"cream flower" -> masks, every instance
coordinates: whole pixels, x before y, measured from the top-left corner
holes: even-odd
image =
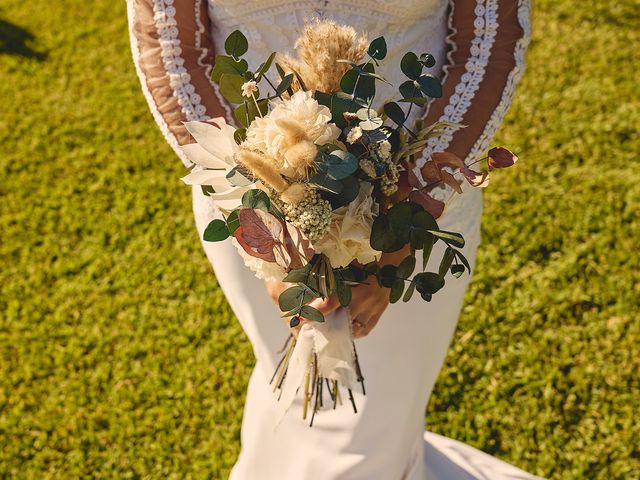
[[[255,81],[251,80],[251,81],[246,82],[241,86],[242,94],[245,97],[251,98],[254,93],[258,91],[257,83]]]
[[[275,159],[286,175],[288,166],[286,159],[287,149],[282,148],[285,138],[285,132],[278,124],[278,120],[284,119],[298,124],[306,133],[308,139],[317,145],[335,143],[341,132],[336,125],[331,123],[331,112],[327,107],[319,104],[312,96],[312,92],[298,91],[289,99],[272,101],[272,109],[264,118],[255,118],[247,130],[247,137],[242,146],[251,149],[255,149]]]
[[[313,247],[317,252],[325,254],[329,259],[333,267],[343,267],[349,265],[354,259],[363,264],[374,261],[379,253],[370,246],[370,234],[374,219],[379,210],[379,206],[372,197],[373,185],[361,181],[360,191],[356,199],[348,205],[337,209],[332,214],[331,222],[328,233],[321,240],[314,242]]]
[[[285,269],[276,263],[263,260],[249,255],[242,247],[235,238],[231,238],[232,242],[244,262],[245,266],[255,273],[255,276],[260,279],[267,281],[282,281],[286,274]]]
[[[185,122],[184,125],[197,142],[180,147],[186,156],[196,167],[181,180],[188,185],[204,185],[213,187],[215,193],[210,194],[210,197],[221,210],[228,211],[233,209],[239,205],[243,194],[251,187],[238,187],[230,184],[226,176],[236,165],[234,157],[239,148],[234,139],[235,129],[222,121],[216,123],[217,127],[208,123],[194,121],[196,122]]]

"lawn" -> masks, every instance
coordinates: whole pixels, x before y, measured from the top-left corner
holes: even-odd
[[[152,122],[130,59],[124,1],[1,1],[0,19],[0,478],[226,478],[237,455],[243,396],[253,362],[251,348],[216,284],[193,227],[189,190],[177,180],[185,171]],[[553,479],[640,479],[640,174],[638,168],[640,109],[637,91],[640,4],[634,0],[538,0],[534,10],[534,38],[528,56],[528,70],[497,141],[513,147],[522,157],[519,166],[496,177],[486,196],[482,251],[458,330],[425,418],[429,429],[469,443],[532,472]]]

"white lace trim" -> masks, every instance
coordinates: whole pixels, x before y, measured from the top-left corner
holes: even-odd
[[[140,54],[137,38],[134,31],[135,17],[135,11],[133,3],[134,0],[127,0],[128,23],[130,38],[130,44],[133,61],[140,83],[142,90],[151,112],[163,135],[168,143],[174,150],[185,166],[190,167],[192,164],[179,147],[179,144],[175,136],[170,130],[162,115],[159,111],[151,93],[148,87],[146,77],[140,66],[139,58]]]
[[[184,60],[181,56],[182,51],[177,24],[175,17],[176,9],[173,5],[174,0],[155,0],[153,8],[154,14],[154,20],[159,38],[161,49],[161,55],[165,69],[169,78],[171,88],[176,99],[188,121],[203,121],[209,119],[205,108],[202,104],[200,95],[195,91],[195,87],[190,83],[191,77],[184,65]]]
[[[517,42],[514,51],[515,67],[509,74],[504,91],[499,104],[493,112],[482,133],[471,150],[467,158],[472,161],[484,154],[508,110],[511,104],[517,83],[520,81],[525,69],[524,55],[530,40],[531,35],[530,14],[530,0],[519,0],[518,5],[518,21],[523,30],[523,35]]]
[[[483,79],[498,29],[497,0],[476,0],[474,27],[475,36],[471,43],[470,54],[465,65],[465,71],[451,96],[440,120],[458,123],[462,121]],[[446,150],[453,137],[454,129],[446,129],[441,136],[430,141],[418,163],[423,165],[429,157],[431,152]]]
[[[197,27],[197,31],[195,33],[195,48],[201,51],[201,53],[197,60],[197,64],[205,69],[204,72],[212,87],[220,105],[225,109],[225,118],[230,125],[236,125],[232,110],[231,109],[221,94],[218,85],[211,80],[211,72],[214,65],[204,62],[209,50],[201,45],[201,36],[207,32],[200,18],[201,6],[202,0],[195,0],[195,19]]]

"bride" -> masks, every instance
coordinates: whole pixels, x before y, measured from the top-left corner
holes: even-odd
[[[427,146],[417,165],[418,170],[432,151],[448,150],[471,162],[484,152],[501,122],[523,70],[523,58],[529,36],[529,0],[307,0],[128,0],[132,52],[143,91],[162,133],[187,167],[190,163],[178,147],[192,141],[181,122],[221,117],[234,124],[232,112],[209,79],[215,55],[229,33],[239,28],[249,39],[252,49],[247,58],[254,68],[273,51],[289,52],[306,21],[313,18],[331,20],[377,36],[384,35],[390,50],[380,73],[395,86],[401,84],[399,64],[403,52],[432,53],[437,59],[435,73],[443,79],[444,95],[419,113],[429,124],[441,120],[465,124],[468,128],[449,132]],[[367,385],[367,396],[357,395],[358,415],[347,408],[321,411],[312,429],[293,411],[274,429],[277,402],[268,384],[287,330],[273,301],[282,289],[282,284],[261,282],[244,264],[231,242],[203,244],[219,283],[252,344],[257,363],[249,382],[241,434],[242,451],[229,477],[234,480],[363,479],[371,480],[464,479],[530,479],[537,478],[460,442],[423,431],[425,408],[455,329],[469,277],[450,282],[428,305],[419,299],[387,310],[388,296],[374,281],[356,288],[349,312]],[[467,241],[463,252],[473,265],[480,236],[481,193],[479,189],[467,189],[458,196],[443,188],[439,193],[447,207],[438,222],[442,229],[462,233]],[[193,191],[193,207],[199,234],[218,213],[198,186]],[[315,306],[329,314],[338,307],[331,297]],[[391,89],[377,97],[384,98],[392,95]]]

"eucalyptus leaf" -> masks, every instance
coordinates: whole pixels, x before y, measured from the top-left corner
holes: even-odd
[[[439,79],[429,74],[423,74],[418,78],[418,82],[420,85],[420,89],[424,95],[434,98],[441,98],[443,93],[442,89],[442,85]]]
[[[400,278],[407,279],[411,276],[415,268],[416,263],[416,259],[414,255],[409,255],[403,259],[397,268],[397,274]]]
[[[404,99],[411,99],[422,96],[420,89],[420,85],[416,81],[412,80],[409,80],[404,82],[400,85],[399,90]]]
[[[268,212],[270,207],[270,200],[267,194],[263,190],[259,189],[251,189],[244,193],[242,200],[242,204],[244,208],[257,209],[263,210]]]
[[[222,241],[226,239],[230,236],[230,233],[225,220],[215,219],[208,224],[203,234],[203,238],[205,241],[212,242]]]
[[[377,60],[382,60],[386,57],[387,53],[387,45],[384,37],[378,37],[371,42],[368,48],[367,53],[373,58]]]
[[[338,181],[341,183],[341,191],[337,194],[325,191],[326,192],[321,192],[322,198],[330,202],[333,210],[340,207],[348,204],[354,200],[358,195],[360,187],[360,182],[352,176],[348,176]]]
[[[449,245],[452,245],[459,248],[463,248],[465,244],[464,238],[459,233],[443,231],[444,230],[429,230],[429,232],[436,236],[444,241]]]
[[[387,116],[394,122],[399,126],[403,125],[406,119],[406,116],[404,111],[397,103],[393,102],[389,102],[384,105],[384,111]]]
[[[268,111],[268,103],[267,99],[258,100],[257,104],[260,109],[259,111],[254,102],[245,98],[244,104],[240,105],[234,110],[234,114],[239,123],[246,129],[251,123],[256,117],[265,116]],[[246,130],[245,131],[245,139],[246,137]]]
[[[337,284],[336,293],[340,303],[341,307],[346,307],[350,304],[352,297],[352,291],[351,286],[344,282],[338,282]]]
[[[416,54],[412,52],[407,52],[403,57],[401,61],[401,70],[406,76],[412,80],[417,80],[422,72],[423,67],[418,58]]]
[[[278,299],[279,306],[281,310],[287,312],[299,308],[310,301],[315,297],[307,287],[302,285],[296,285],[285,290],[281,293]]]
[[[242,76],[228,73],[225,73],[220,76],[219,89],[220,93],[230,102],[236,104],[242,104],[246,99],[242,94],[242,86],[246,81]]]
[[[471,273],[471,268],[469,263],[465,256],[459,251],[456,251],[456,256],[461,263],[462,263],[469,273]]]
[[[343,184],[338,181],[332,178],[325,174],[321,173],[318,173],[309,180],[309,184],[315,186],[321,190],[331,193],[335,194],[339,194],[342,192]]]
[[[440,263],[438,272],[441,277],[444,277],[449,270],[453,262],[455,255],[454,251],[449,246],[445,251]]]
[[[464,272],[466,268],[462,265],[459,264],[451,266],[451,273],[455,278],[459,278]]]
[[[290,319],[290,325],[289,323],[290,328],[294,328],[298,326],[300,323],[300,318],[297,314]]]
[[[416,285],[416,290],[422,294],[423,293],[433,294],[440,290],[444,286],[445,282],[443,278],[436,273],[432,272],[425,272],[417,274],[414,278],[414,281]]]
[[[422,248],[423,262],[423,272],[426,268],[432,251],[436,240],[435,236],[429,233],[425,240]]]
[[[412,297],[413,294],[415,290],[415,283],[413,282],[412,281],[409,285],[409,286],[405,292],[403,299],[404,302],[408,302]]]
[[[373,249],[387,253],[394,252],[400,250],[406,243],[403,238],[399,238],[396,232],[391,229],[390,222],[387,215],[381,214],[373,222],[370,238],[370,244]]]
[[[342,180],[355,172],[358,168],[359,163],[356,157],[351,153],[340,150],[335,150],[324,158],[323,165],[327,171],[327,175],[336,180]]]
[[[246,128],[238,128],[234,133],[234,141],[239,145],[245,141],[246,139]]]
[[[214,82],[219,83],[222,75],[226,73],[227,74],[244,75],[248,69],[248,63],[245,59],[237,60],[229,56],[223,55],[216,55],[215,61],[213,69],[211,73],[211,78]]]
[[[373,118],[368,120],[362,121],[358,124],[362,130],[369,131],[376,130],[380,128],[383,124],[383,120],[380,118]]]
[[[368,107],[358,109],[355,113],[359,120],[365,121],[368,120],[372,118],[377,118],[379,113],[375,110]]]
[[[247,39],[244,34],[238,30],[235,30],[229,35],[225,41],[224,47],[227,54],[232,56],[236,58],[240,57],[246,53],[248,49],[248,43]]]
[[[292,83],[293,83],[294,76],[293,72],[285,75],[282,79],[280,83],[276,88],[277,95],[281,95],[290,88]]]
[[[233,235],[236,229],[240,226],[239,215],[239,210],[237,209],[235,210],[234,210],[227,216],[226,221],[227,227],[229,231],[230,234]]]
[[[270,68],[276,55],[276,52],[272,52],[266,61],[262,63],[256,72],[256,81],[260,81],[261,77],[266,74],[266,73]]]
[[[402,296],[404,292],[405,282],[402,280],[396,280],[393,284],[391,288],[389,300],[392,304],[397,302]]]
[[[304,319],[314,321],[321,323],[325,321],[324,315],[318,310],[308,305],[304,305],[301,309],[300,314]]]
[[[393,265],[384,265],[380,270],[378,274],[378,280],[381,286],[388,288],[392,288],[393,284],[397,279],[397,267]]]
[[[282,281],[286,283],[307,283],[313,266],[313,261],[301,268],[292,270],[285,277]]]
[[[436,62],[435,57],[432,55],[428,53],[422,53],[420,57],[420,63],[422,63],[425,67],[430,68],[434,66],[435,66]]]

